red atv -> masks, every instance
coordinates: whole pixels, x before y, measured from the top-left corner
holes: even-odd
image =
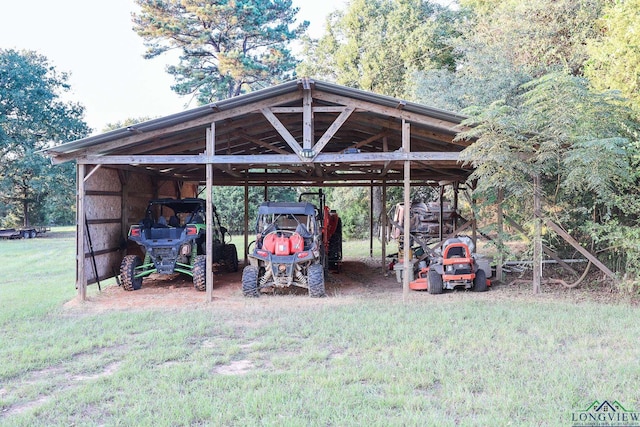
[[[429,266],[420,270],[418,279],[410,283],[410,288],[416,290],[427,290],[431,294],[441,294],[445,288],[451,290],[457,288],[470,289],[476,292],[483,292],[488,290],[488,283],[487,276],[484,270],[480,268],[468,245],[458,238],[453,238],[445,241],[443,245],[442,256],[431,259]]]

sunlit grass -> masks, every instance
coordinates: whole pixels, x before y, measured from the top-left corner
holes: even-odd
[[[462,292],[444,300],[417,293],[409,300],[357,297],[335,305],[336,296],[303,306],[270,303],[267,298],[242,300],[242,304],[194,308],[118,311],[97,313],[80,307],[63,309],[62,304],[75,296],[74,282],[73,237],[0,242],[1,253],[13,253],[12,261],[2,267],[4,275],[20,266],[0,288],[0,426],[57,425],[261,425],[417,426],[428,425],[569,425],[571,413],[594,400],[615,399],[633,409],[640,409],[640,357],[638,308],[629,305],[581,304],[517,297],[512,300],[475,299]]]

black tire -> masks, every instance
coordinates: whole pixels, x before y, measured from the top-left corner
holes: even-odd
[[[259,297],[258,286],[258,268],[252,265],[248,265],[243,269],[242,280],[242,285],[243,293],[245,297]]]
[[[486,274],[483,269],[479,269],[476,273],[476,275],[473,282],[474,283],[473,290],[475,292],[484,292],[488,290],[486,280]]]
[[[329,240],[329,246],[328,251],[329,263],[334,265],[338,263],[337,262],[342,260],[342,223],[341,219],[339,219],[334,233]]]
[[[430,269],[427,276],[428,282],[428,294],[441,294],[443,291],[443,282],[442,277],[437,271]]]
[[[142,263],[139,257],[135,255],[126,255],[121,262],[120,273],[121,285],[126,291],[130,291],[139,290],[142,284],[142,277],[135,278],[136,270]]]
[[[224,254],[223,254],[225,262],[226,267],[229,272],[237,272],[239,265],[236,246],[233,244],[227,244],[224,248]]]
[[[201,291],[206,291],[206,255],[196,255],[194,263],[192,269],[193,279],[193,283],[196,290]]]
[[[314,264],[309,267],[308,272],[309,297],[317,298],[326,296],[325,290],[324,269],[321,264]]]
[[[35,238],[37,234],[35,230],[30,230],[29,234],[29,238]]]

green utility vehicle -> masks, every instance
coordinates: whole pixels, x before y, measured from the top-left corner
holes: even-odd
[[[137,290],[141,288],[143,278],[153,273],[162,274],[182,273],[192,277],[194,286],[197,290],[204,291],[206,287],[206,257],[205,253],[206,243],[206,201],[198,198],[187,198],[185,199],[160,199],[150,201],[144,218],[139,224],[131,226],[129,232],[129,239],[137,243],[144,252],[144,261],[138,255],[127,255],[123,258],[120,269],[121,284],[126,291]],[[214,206],[213,214],[213,263],[224,264],[229,271],[238,271],[238,260],[236,246],[226,242],[227,229],[221,225]]]

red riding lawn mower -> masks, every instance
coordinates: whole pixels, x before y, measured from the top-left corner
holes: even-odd
[[[418,278],[410,283],[410,288],[414,290],[427,290],[431,294],[441,294],[445,289],[452,290],[457,288],[470,289],[476,292],[483,292],[488,290],[490,282],[487,278],[487,272],[480,267],[473,255],[469,245],[458,238],[452,238],[444,242],[441,256],[432,257],[428,267],[422,268],[418,275]]]

